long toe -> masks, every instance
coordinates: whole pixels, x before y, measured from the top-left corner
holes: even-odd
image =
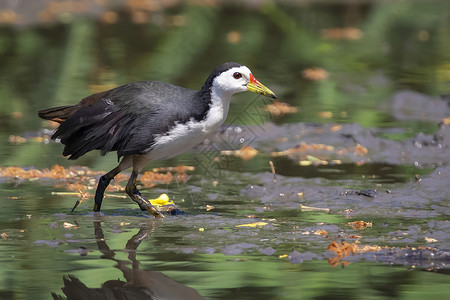
[[[147,211],[155,217],[160,218],[164,218],[165,216],[158,210],[152,205],[148,202],[147,201],[141,204],[140,202],[139,206],[142,211]]]
[[[163,214],[158,210],[154,207],[150,205],[150,207],[146,207],[148,208],[146,210],[150,213],[156,218],[165,218],[164,214]]]

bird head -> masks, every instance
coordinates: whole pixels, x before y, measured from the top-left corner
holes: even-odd
[[[234,63],[228,63],[221,65],[218,69],[221,67],[227,68],[216,75],[213,82],[214,86],[220,88],[222,91],[233,94],[245,91],[249,91],[266,96],[272,98],[277,99],[277,97],[272,91],[257,80],[248,67]]]

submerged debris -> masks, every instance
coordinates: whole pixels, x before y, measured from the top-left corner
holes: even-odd
[[[232,151],[230,150],[225,150],[221,151],[221,155],[225,155],[230,156],[232,155],[240,158],[245,161],[248,160],[252,159],[254,157],[259,153],[258,150],[246,145],[247,146],[244,146],[240,149]]]
[[[52,194],[62,196],[77,196],[80,198],[75,206],[84,201],[92,197],[97,184],[96,177],[105,173],[104,171],[94,171],[87,167],[73,167],[65,168],[56,164],[50,169],[26,169],[19,167],[10,167],[0,168],[0,177],[11,178],[22,180],[38,180],[44,178],[56,179],[55,186],[74,192],[52,192]],[[173,174],[165,169],[160,169],[167,173],[161,173],[149,171],[144,172],[139,179],[145,187],[152,187],[158,184],[168,184],[175,181],[185,183],[188,179],[188,175],[184,172],[188,170],[192,170],[193,167],[180,166],[170,169],[178,173]],[[114,183],[108,186],[107,191],[112,192],[124,191],[124,187],[117,183],[125,180],[129,177],[123,174],[118,174],[114,179]],[[153,205],[161,206],[174,204],[168,198],[167,194],[162,194],[159,198],[151,200]],[[105,197],[114,197],[125,198],[125,195],[117,195],[106,193]]]
[[[348,222],[348,225],[354,229],[356,229],[360,230],[368,227],[371,228],[372,226],[372,222],[358,221],[354,221],[352,222]]]
[[[369,197],[375,197],[377,195],[377,191],[373,189],[364,189],[360,190],[354,192],[358,195],[363,195]]]

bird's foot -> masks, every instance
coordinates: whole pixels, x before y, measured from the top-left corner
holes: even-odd
[[[146,201],[142,201],[142,203],[139,203],[139,206],[142,211],[147,211],[153,215],[154,217],[159,218],[164,218],[165,216],[152,205],[151,204],[149,201],[145,200]]]
[[[139,206],[142,212],[143,211],[147,211],[157,218],[164,218],[164,215],[160,212],[151,204],[149,200],[148,200],[135,188],[129,193],[127,192],[134,202],[136,202]]]

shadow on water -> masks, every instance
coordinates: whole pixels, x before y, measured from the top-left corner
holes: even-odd
[[[149,223],[146,228],[142,228],[127,241],[124,251],[128,254],[128,261],[122,260],[115,258],[116,251],[111,249],[107,243],[101,225],[101,220],[95,220],[93,224],[95,232],[95,237],[98,249],[103,253],[102,259],[108,259],[118,263],[115,267],[121,271],[126,281],[119,280],[109,280],[104,282],[100,288],[89,288],[76,277],[72,275],[68,275],[63,278],[64,286],[61,290],[66,297],[52,293],[53,298],[61,300],[65,299],[69,300],[82,299],[170,299],[184,299],[189,300],[204,299],[197,291],[182,284],[159,272],[140,269],[140,263],[136,257],[138,248],[142,241],[148,238],[154,230],[153,226],[156,226],[156,222]]]

